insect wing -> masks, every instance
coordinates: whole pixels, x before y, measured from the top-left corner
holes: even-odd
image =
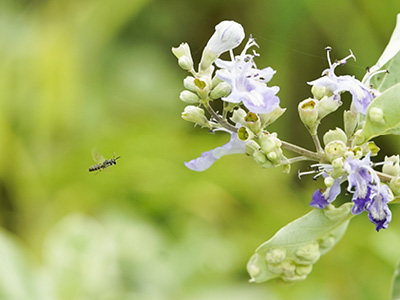
[[[96,149],[93,149],[92,154],[93,159],[97,164],[102,163],[106,160],[105,159]]]

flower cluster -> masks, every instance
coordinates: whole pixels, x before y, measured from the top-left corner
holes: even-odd
[[[317,189],[312,196],[311,207],[324,208],[334,201],[341,191],[340,185],[347,180],[348,184],[347,192],[353,193],[352,200],[354,204],[352,208],[352,213],[357,215],[364,211],[368,212],[370,221],[374,223],[377,231],[388,226],[391,220],[392,214],[387,205],[393,198],[393,194],[387,185],[381,183],[379,177],[376,172],[372,167],[370,157],[371,151],[363,159],[359,159],[349,156],[345,159],[340,159],[333,163],[334,167],[331,165],[321,165],[317,166],[320,170],[327,188],[325,189]],[[331,176],[338,176],[336,179]]]
[[[172,49],[181,67],[192,74],[184,79],[184,89],[179,98],[188,104],[181,116],[185,119],[213,131],[222,131],[230,134],[230,141],[225,145],[203,153],[200,157],[184,164],[190,169],[203,172],[222,156],[230,154],[248,154],[257,164],[265,168],[283,166],[287,172],[291,164],[298,161],[306,160],[315,162],[310,166],[315,170],[300,174],[317,173],[316,177],[324,178],[325,188],[316,190],[312,196],[311,206],[320,209],[325,209],[341,194],[341,184],[348,182],[347,191],[352,194],[352,212],[355,216],[365,211],[378,230],[388,227],[392,217],[388,204],[400,193],[400,169],[398,156],[393,156],[382,163],[382,172],[373,169],[380,164],[371,163],[371,157],[375,156],[380,149],[370,139],[374,136],[400,131],[400,126],[387,104],[383,100],[386,94],[375,89],[371,82],[372,77],[385,71],[380,68],[398,53],[400,48],[400,38],[392,39],[388,47],[376,65],[369,69],[361,81],[350,75],[336,75],[334,69],[345,64],[350,59],[356,59],[352,52],[346,57],[332,63],[330,55],[332,48],[326,47],[329,68],[322,72],[322,77],[309,82],[313,96],[300,102],[298,108],[300,118],[312,137],[315,145],[315,152],[303,148],[281,140],[276,132],[270,132],[267,127],[279,118],[285,110],[280,107],[279,87],[267,85],[276,72],[270,67],[259,69],[254,62],[259,55],[253,49],[259,46],[251,36],[237,56],[233,52],[244,40],[245,34],[242,26],[234,21],[224,21],[215,26],[215,32],[207,43],[197,70],[195,70],[189,47],[186,43]],[[351,94],[352,101],[348,109],[344,111],[344,129],[337,128],[324,134],[322,146],[318,136],[318,127],[323,118],[336,111],[342,104],[341,95],[347,92]],[[213,107],[213,101],[222,100],[222,113],[216,112]],[[286,149],[298,155],[289,159],[285,156],[282,149]],[[225,52],[229,53],[230,60],[223,60],[219,58]]]
[[[244,31],[241,25],[233,21],[224,21],[215,26],[215,32],[206,45],[197,71],[194,69],[189,47],[185,42],[178,48],[172,49],[181,67],[191,73],[184,81],[185,90],[180,94],[180,99],[189,104],[181,115],[184,119],[211,130],[227,132],[231,135],[230,141],[225,145],[204,153],[198,158],[185,163],[190,170],[203,171],[210,167],[215,161],[225,155],[240,153],[247,153],[259,164],[263,167],[269,167],[287,163],[285,158],[282,154],[281,145],[276,133],[270,133],[265,128],[283,114],[284,110],[279,106],[278,87],[266,85],[276,72],[270,67],[258,69],[254,60],[259,55],[254,51],[249,54],[250,48],[259,47],[251,36],[240,54],[235,56],[232,50],[240,45],[244,38]],[[224,102],[223,113],[219,114],[212,108],[212,102],[219,99]],[[228,51],[230,56],[230,61],[220,59],[219,56]]]

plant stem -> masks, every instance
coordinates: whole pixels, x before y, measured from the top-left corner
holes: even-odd
[[[320,145],[319,148],[321,152],[317,153],[303,148],[299,146],[281,140],[282,144],[282,148],[289,150],[298,154],[302,156],[292,159],[293,162],[304,160],[320,161],[321,159],[322,149]],[[226,129],[233,132],[237,132],[238,128],[235,127],[229,123],[215,112],[211,106],[209,105],[208,101],[204,101],[203,104],[206,109],[217,122]],[[317,139],[319,145],[319,141],[317,136],[316,140]]]
[[[203,104],[206,109],[217,122],[225,128],[229,130],[229,131],[236,132],[238,131],[238,129],[219,116],[213,109],[206,100]]]
[[[320,154],[311,151],[298,146],[281,140],[282,144],[282,148],[284,148],[291,151],[301,155],[307,158],[308,160],[319,161],[321,160]]]
[[[323,152],[323,148],[322,150],[321,144],[317,135],[315,134],[316,135],[312,135],[312,137],[314,144],[316,148],[317,153],[322,154]]]

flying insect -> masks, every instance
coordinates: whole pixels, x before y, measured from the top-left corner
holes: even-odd
[[[116,160],[120,158],[120,156],[116,157],[115,156],[115,151],[112,159],[106,159],[97,152],[95,151],[93,151],[92,156],[93,154],[93,158],[98,164],[90,166],[89,168],[89,172],[97,171],[99,172],[113,165],[116,165]]]

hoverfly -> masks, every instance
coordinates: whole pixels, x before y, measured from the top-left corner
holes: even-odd
[[[94,151],[92,152],[93,158],[98,164],[90,166],[89,168],[89,172],[97,171],[99,172],[113,165],[116,165],[116,160],[120,158],[120,156],[116,157],[115,156],[115,151],[112,159],[106,159],[96,151]]]

